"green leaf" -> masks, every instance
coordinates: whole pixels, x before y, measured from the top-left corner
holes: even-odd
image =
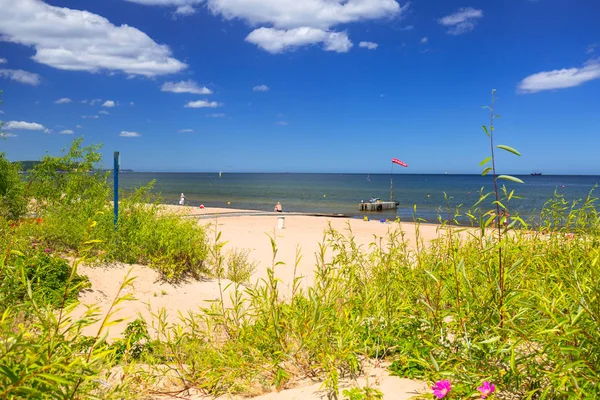
[[[482,176],[486,176],[491,170],[492,172],[492,168],[490,167],[486,168],[482,173]]]
[[[499,174],[498,179],[501,179],[511,181],[517,183],[524,184],[524,183],[521,179],[508,175],[500,175]]]
[[[511,147],[504,145],[497,145],[496,147],[500,149],[502,149],[509,152],[514,154],[518,156],[521,156],[521,153],[515,149]]]
[[[479,166],[482,166],[486,164],[490,161],[491,161],[491,157],[487,157],[487,158],[480,162]]]
[[[482,127],[484,131],[488,137],[490,136],[487,126],[483,125]]]

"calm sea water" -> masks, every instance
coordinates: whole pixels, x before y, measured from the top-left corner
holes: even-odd
[[[281,202],[285,211],[325,213],[340,213],[355,217],[363,217],[358,205],[362,199],[366,201],[373,196],[386,200],[390,199],[390,175],[342,174],[279,174],[223,173],[222,178],[215,173],[120,173],[120,187],[129,190],[155,180],[154,192],[161,195],[165,203],[177,204],[181,192],[185,194],[187,204],[194,206],[203,204],[207,207],[225,207],[272,211],[277,201]],[[477,175],[405,175],[397,174],[393,176],[394,200],[401,202],[398,210],[374,214],[380,218],[392,218],[398,215],[403,219],[413,219],[413,205],[417,205],[417,216],[436,223],[440,207],[446,216],[444,192],[451,197],[451,207],[461,204],[468,206],[478,201],[478,192],[483,187],[487,190],[491,189],[492,183],[490,178]],[[585,198],[593,187],[600,182],[600,176],[520,176],[526,185],[506,183],[509,189],[513,189],[524,198],[511,201],[511,211],[517,209],[522,214],[531,215],[542,206],[557,190],[569,200]]]

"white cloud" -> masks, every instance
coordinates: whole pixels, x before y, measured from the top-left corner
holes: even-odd
[[[242,19],[253,25],[264,24],[272,24],[275,28],[285,29],[307,27],[326,29],[336,25],[366,20],[377,19],[394,16],[400,13],[402,9],[396,0],[305,0],[301,1],[295,0],[208,0],[207,4],[209,9],[215,14],[220,14],[226,19]]]
[[[400,28],[401,31],[410,31],[414,29],[414,26],[413,25],[410,25]]]
[[[197,101],[191,101],[187,103],[184,107],[187,108],[215,108],[220,106],[222,105],[214,101],[210,102],[206,100],[199,100]]]
[[[600,78],[600,59],[593,59],[584,64],[582,68],[573,68],[556,70],[540,72],[529,76],[522,80],[518,86],[518,91],[522,93],[534,93],[546,90],[560,89],[578,86],[586,82]]]
[[[135,106],[135,103],[134,102],[130,102],[130,106]]]
[[[10,121],[6,124],[5,128],[11,130],[32,130],[39,131],[47,129],[42,125],[38,123],[33,122],[15,121]]]
[[[285,126],[289,125],[289,123],[285,121],[278,121],[277,124],[281,126]]]
[[[196,11],[192,6],[188,5],[182,5],[184,6],[179,6],[174,13],[176,15],[183,16],[187,16],[192,15],[196,13]]]
[[[166,92],[181,93],[185,93],[200,94],[205,95],[212,94],[211,90],[205,87],[200,87],[197,83],[192,80],[186,80],[188,81],[172,82],[165,82],[161,88],[161,91]]]
[[[335,32],[331,28],[338,25],[361,21],[395,17],[401,13],[403,9],[396,0],[231,0],[207,0],[207,6],[214,14],[223,16],[226,20],[240,19],[245,21],[252,26],[260,26],[246,37],[246,41],[254,44],[271,53],[280,53],[286,50],[319,43],[324,43],[323,48],[328,51],[346,52],[353,46],[346,32]]]
[[[474,29],[478,19],[482,18],[484,14],[482,10],[475,9],[470,7],[460,9],[456,12],[440,19],[439,23],[449,28],[447,33],[453,35],[459,35],[470,31]]]
[[[17,137],[18,135],[8,132],[6,133],[0,132],[0,138],[4,138]]]
[[[191,133],[196,132],[192,129],[182,129],[177,132],[181,133]]]
[[[53,132],[53,130],[48,128],[47,127],[44,131],[44,133],[48,134],[52,134]]]
[[[253,87],[253,91],[258,92],[267,92],[271,89],[268,86],[263,84],[264,85],[260,85]]]
[[[121,137],[138,137],[142,136],[141,134],[136,132],[122,131],[120,134]]]
[[[116,106],[116,104],[115,102],[111,100],[106,100],[102,105],[102,107],[111,108]]]
[[[421,43],[424,44],[428,43],[428,37],[424,37],[421,39]]]
[[[97,115],[82,115],[81,117],[84,119],[98,119],[101,118]]]
[[[126,1],[139,4],[153,6],[181,6],[199,4],[205,0],[126,0]]]
[[[595,53],[596,49],[598,46],[598,44],[591,44],[593,45],[589,45],[586,50],[586,54],[591,54]]]
[[[214,113],[210,114],[207,114],[206,117],[215,118],[222,118],[226,117],[226,114],[220,113]]]
[[[366,48],[370,50],[374,50],[378,48],[379,45],[377,43],[365,41],[361,41],[359,44],[359,47],[362,48]]]
[[[271,53],[279,53],[299,47],[320,43],[323,43],[323,47],[326,51],[347,52],[352,47],[352,43],[345,32],[330,32],[320,29],[304,27],[287,30],[281,30],[263,27],[255,30],[246,37],[246,41],[256,45]]]
[[[72,130],[62,130],[64,131],[60,131],[59,134],[67,135],[74,134],[74,131]]]
[[[76,125],[77,130],[78,129],[82,129],[84,127],[80,125]]]
[[[40,83],[40,75],[22,70],[4,69],[0,69],[0,77],[8,78],[20,83],[36,86]],[[1,16],[0,19],[0,34],[2,29],[1,26]],[[2,1],[0,0],[0,7]],[[2,39],[0,35],[0,40]]]
[[[69,98],[62,98],[57,100],[53,103],[58,104],[67,104],[72,102],[73,101]]]
[[[98,113],[100,114],[109,115],[109,112],[108,112],[104,110],[100,110]]]
[[[38,0],[0,0],[0,35],[4,41],[35,47],[34,61],[59,69],[96,72],[104,70],[119,71],[135,75],[153,76],[179,72],[188,66],[172,57],[168,46],[158,44],[142,31],[127,25],[115,26],[107,19],[91,12],[52,6]]]
[[[4,114],[4,111],[0,110],[0,114]]]
[[[4,64],[7,63],[7,59],[3,58],[0,58],[0,64]]]

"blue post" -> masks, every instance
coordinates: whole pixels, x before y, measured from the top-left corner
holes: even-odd
[[[117,150],[114,153],[114,173],[113,171],[114,179],[114,222],[115,228],[117,228],[118,218],[119,193],[118,191],[119,187],[118,178],[120,165],[120,154]]]

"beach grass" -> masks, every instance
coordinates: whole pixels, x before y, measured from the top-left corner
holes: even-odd
[[[496,398],[568,399],[600,397],[600,220],[595,195],[570,204],[559,194],[547,202],[533,227],[514,216],[502,216],[515,195],[498,188],[490,195],[482,193],[479,201],[467,211],[476,228],[447,225],[461,210],[451,210],[448,218],[441,219],[436,238],[424,238],[420,221],[391,223],[389,232],[366,246],[357,241],[349,223],[347,230],[326,229],[315,255],[297,251],[295,264],[282,263],[277,235],[263,238],[271,243],[271,261],[262,280],[253,283],[250,279],[257,267],[249,251],[228,251],[215,223],[213,238],[200,224],[163,211],[157,204],[148,204],[147,187],[123,198],[118,228],[114,228],[105,173],[92,172],[99,159],[97,147],[82,148],[77,140],[62,158],[45,157],[20,189],[32,215],[27,216],[7,203],[0,217],[0,258],[2,309],[0,348],[0,398],[151,398],[194,389],[205,395],[254,395],[289,388],[306,379],[319,381],[332,398],[379,398],[378,388],[366,386],[343,391],[340,381],[364,375],[367,363],[386,363],[390,374],[450,388],[446,398],[481,397],[478,388],[494,383]],[[82,314],[74,314],[77,295],[86,288],[86,280],[77,273],[82,263],[144,263],[159,271],[163,280],[215,279],[219,289],[218,299],[180,316],[174,323],[165,310],[154,310],[151,318],[132,321],[121,338],[107,341],[107,328],[122,322],[117,311],[134,298],[134,277],[125,277],[105,312],[92,306]],[[314,256],[314,282],[306,288],[297,270],[302,258]],[[283,268],[294,271],[290,288],[285,288],[277,274]],[[82,334],[91,325],[98,327],[93,335]],[[434,391],[426,391],[416,397],[433,398]]]

